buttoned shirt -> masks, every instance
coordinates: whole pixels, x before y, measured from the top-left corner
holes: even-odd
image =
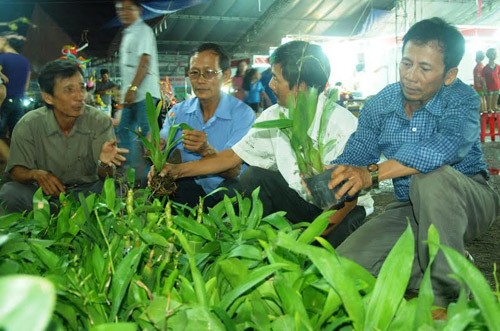
[[[150,55],[149,70],[135,93],[136,97],[135,102],[144,100],[147,92],[150,92],[153,97],[160,99],[161,97],[159,85],[159,73],[157,47],[155,36],[152,30],[142,19],[139,19],[123,30],[123,37],[120,46],[119,57],[121,77],[122,79],[121,92],[123,99],[136,74],[140,60],[143,55]]]
[[[296,158],[288,138],[282,131],[276,128],[266,129],[252,128],[246,136],[242,139],[232,148],[235,153],[249,165],[271,170],[279,171],[286,181],[291,189],[295,190],[304,200],[308,199],[306,192],[301,182],[302,180],[297,163]],[[357,124],[357,119],[349,111],[334,102],[334,109],[328,122],[325,137],[325,142],[335,140],[335,147],[322,157],[327,162],[334,159],[341,154],[350,135],[355,131]],[[317,145],[317,140],[320,120],[326,97],[321,94],[318,99],[316,114],[309,135]],[[280,112],[287,115],[289,111],[285,108],[276,104],[265,110],[258,118],[256,122],[279,119]]]
[[[479,97],[471,87],[456,79],[452,84],[443,87],[420,109],[409,118],[404,109],[404,96],[399,82],[389,85],[367,102],[360,113],[358,129],[350,138],[342,155],[333,163],[363,166],[378,162],[382,154],[388,159],[393,159],[406,166],[417,170],[421,173],[428,173],[444,165],[449,165],[466,176],[471,176],[481,173],[488,176],[479,139]],[[401,201],[409,201],[409,187],[411,175],[393,179],[396,198]]]
[[[207,134],[207,139],[209,144],[218,151],[230,148],[244,136],[249,131],[255,120],[255,115],[252,109],[247,105],[233,96],[222,93],[219,103],[213,116],[205,123],[198,98],[190,99],[175,105],[170,111],[164,123],[160,134],[162,138],[166,140],[172,123],[185,123],[192,127],[194,130],[203,131]],[[196,183],[202,187],[207,194],[211,192],[219,186],[225,178],[215,175],[201,176],[195,178]],[[187,162],[200,159],[202,157],[198,154],[184,149],[181,141],[174,147],[180,149],[182,158],[182,162]],[[176,139],[182,135],[181,129],[176,134]]]
[[[21,166],[31,169],[38,169],[50,172],[56,176],[66,185],[81,184],[94,182],[99,179],[97,172],[97,163],[102,147],[105,142],[114,138],[113,126],[110,118],[105,113],[89,106],[85,106],[84,112],[76,120],[68,136],[64,135],[57,122],[52,109],[44,107],[28,112],[15,126],[12,137],[9,157],[5,171],[10,172],[14,166]]]

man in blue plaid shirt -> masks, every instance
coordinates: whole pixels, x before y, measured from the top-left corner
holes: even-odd
[[[359,263],[377,276],[387,255],[407,226],[409,220],[417,242],[412,272],[408,290],[418,290],[424,272],[429,262],[427,239],[429,226],[433,224],[438,230],[441,243],[465,253],[464,243],[486,232],[498,214],[500,202],[499,195],[487,184],[488,174],[479,139],[479,99],[474,90],[457,78],[458,66],[465,50],[465,40],[458,30],[438,17],[421,21],[412,26],[403,39],[402,59],[399,66],[400,82],[388,86],[367,102],[360,115],[357,131],[351,136],[342,155],[333,162],[337,165],[329,185],[331,189],[347,179],[337,193],[338,198],[346,193],[352,196],[361,190],[378,186],[378,181],[392,179],[394,186],[396,201],[388,205],[384,213],[369,221],[357,230],[337,249],[338,253]],[[443,254],[439,253],[434,262],[431,275],[436,305],[444,306],[458,298],[459,284],[448,276],[451,272]],[[383,154],[387,160],[377,164]]]

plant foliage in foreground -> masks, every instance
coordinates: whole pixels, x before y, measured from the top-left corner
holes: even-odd
[[[419,297],[408,301],[403,298],[413,257],[414,238],[409,227],[403,234],[388,257],[377,280],[355,263],[338,256],[332,247],[319,236],[327,226],[329,213],[325,213],[312,222],[291,226],[281,212],[262,218],[262,203],[257,199],[258,191],[254,191],[251,198],[226,198],[205,214],[202,207],[191,209],[170,203],[164,206],[158,199],[149,204],[147,192],[138,191],[126,200],[116,197],[113,180],[107,179],[103,195],[81,196],[78,202],[62,196],[62,207],[58,215],[50,216],[48,206],[40,191],[35,196],[35,210],[28,215],[10,214],[0,218],[0,275],[0,298],[2,306],[11,307],[18,298],[1,285],[14,282],[15,275],[27,274],[40,276],[53,283],[57,292],[57,302],[48,328],[54,330],[357,330],[497,330],[500,325],[500,304],[481,273],[460,254],[441,245],[435,229],[431,228],[429,237],[431,258],[442,249],[463,289],[459,302],[449,305],[447,321],[433,321],[431,315],[433,298],[428,270],[424,278]],[[23,319],[43,318],[44,311],[30,312]],[[41,300],[43,295],[33,292],[26,300]],[[0,329],[7,325],[0,308]],[[472,291],[474,299],[467,301],[466,287]],[[311,245],[317,239],[319,246]]]

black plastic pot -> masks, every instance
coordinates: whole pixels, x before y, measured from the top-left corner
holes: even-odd
[[[322,173],[309,178],[305,178],[304,180],[310,192],[314,205],[322,209],[338,209],[342,207],[347,196],[345,195],[338,199],[335,196],[338,189],[343,185],[345,181],[343,182],[333,189],[328,189],[328,184],[331,178],[331,174],[334,169],[329,169]]]

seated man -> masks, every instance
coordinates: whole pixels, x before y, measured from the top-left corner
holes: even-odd
[[[84,104],[85,88],[82,69],[73,61],[67,60],[58,60],[47,63],[40,73],[38,80],[45,106],[27,113],[16,125],[12,135],[10,156],[6,168],[13,182],[6,182],[0,190],[0,200],[7,212],[21,212],[31,210],[33,194],[40,186],[46,195],[58,197],[60,193],[69,191],[86,193],[91,192],[100,192],[102,188],[102,180],[107,176],[113,176],[116,165],[120,165],[125,159],[121,154],[129,151],[117,147],[110,118],[104,113]]]
[[[222,85],[230,79],[230,59],[221,46],[211,43],[206,43],[199,46],[195,53],[191,56],[188,74],[196,97],[177,104],[170,111],[163,125],[161,132],[162,139],[166,139],[172,123],[185,123],[194,129],[178,132],[176,139],[182,135],[183,139],[178,146],[181,152],[182,161],[191,161],[200,159],[213,154],[220,150],[230,148],[244,136],[254,123],[255,115],[251,108],[238,99],[221,91]],[[177,182],[178,187],[172,198],[176,202],[193,206],[198,204],[200,196],[204,196],[219,187],[226,187],[230,189],[238,182],[234,179],[240,174],[240,166],[233,169],[224,169],[229,171],[220,171],[204,177],[188,176]],[[205,200],[205,206],[211,206],[223,197],[222,193],[209,196]]]
[[[363,225],[338,248],[338,253],[359,263],[376,276],[379,272],[389,252],[406,228],[409,220],[416,239],[416,250],[409,290],[418,290],[421,280],[429,262],[429,251],[427,243],[428,231],[431,224],[436,227],[442,243],[464,253],[464,243],[482,235],[491,225],[498,215],[500,202],[498,194],[488,185],[488,174],[479,139],[479,97],[472,88],[457,78],[458,66],[465,50],[465,39],[458,30],[438,17],[421,21],[412,26],[403,38],[402,58],[399,67],[400,82],[389,85],[367,102],[361,113],[358,129],[350,138],[342,154],[334,163],[339,164],[332,174],[330,189],[347,180],[337,193],[337,197],[347,192],[352,195],[361,190],[377,185],[380,180],[392,179],[397,201],[387,206],[385,212]],[[459,284],[450,277],[451,270],[443,254],[439,252],[434,261],[431,275],[436,305],[445,306],[459,297]],[[388,159],[377,165],[382,154]]]
[[[279,129],[262,129],[252,128],[245,137],[232,147],[207,158],[177,165],[167,164],[162,171],[163,175],[169,173],[178,178],[211,174],[229,170],[245,162],[251,166],[240,177],[240,187],[244,193],[249,194],[260,185],[260,198],[264,205],[264,216],[277,211],[286,211],[288,219],[293,222],[311,221],[323,211],[306,200],[306,193],[302,185],[297,163],[288,138]],[[270,57],[273,75],[270,85],[277,97],[277,104],[265,110],[257,120],[258,122],[278,118],[281,111],[285,111],[288,96],[300,90],[306,90],[312,86],[322,92],[330,75],[329,61],[319,46],[300,41],[292,41],[277,48]],[[350,134],[356,130],[357,119],[347,110],[336,104],[329,121],[324,140],[336,139],[336,147],[322,159],[332,160],[341,153]],[[332,245],[337,245],[364,220],[366,213],[362,206],[356,207],[356,200],[347,203],[331,217],[332,226],[340,225],[328,236]],[[320,118],[325,100],[324,94],[319,96],[316,117],[316,121]],[[362,202],[370,209],[374,201],[369,197]]]

